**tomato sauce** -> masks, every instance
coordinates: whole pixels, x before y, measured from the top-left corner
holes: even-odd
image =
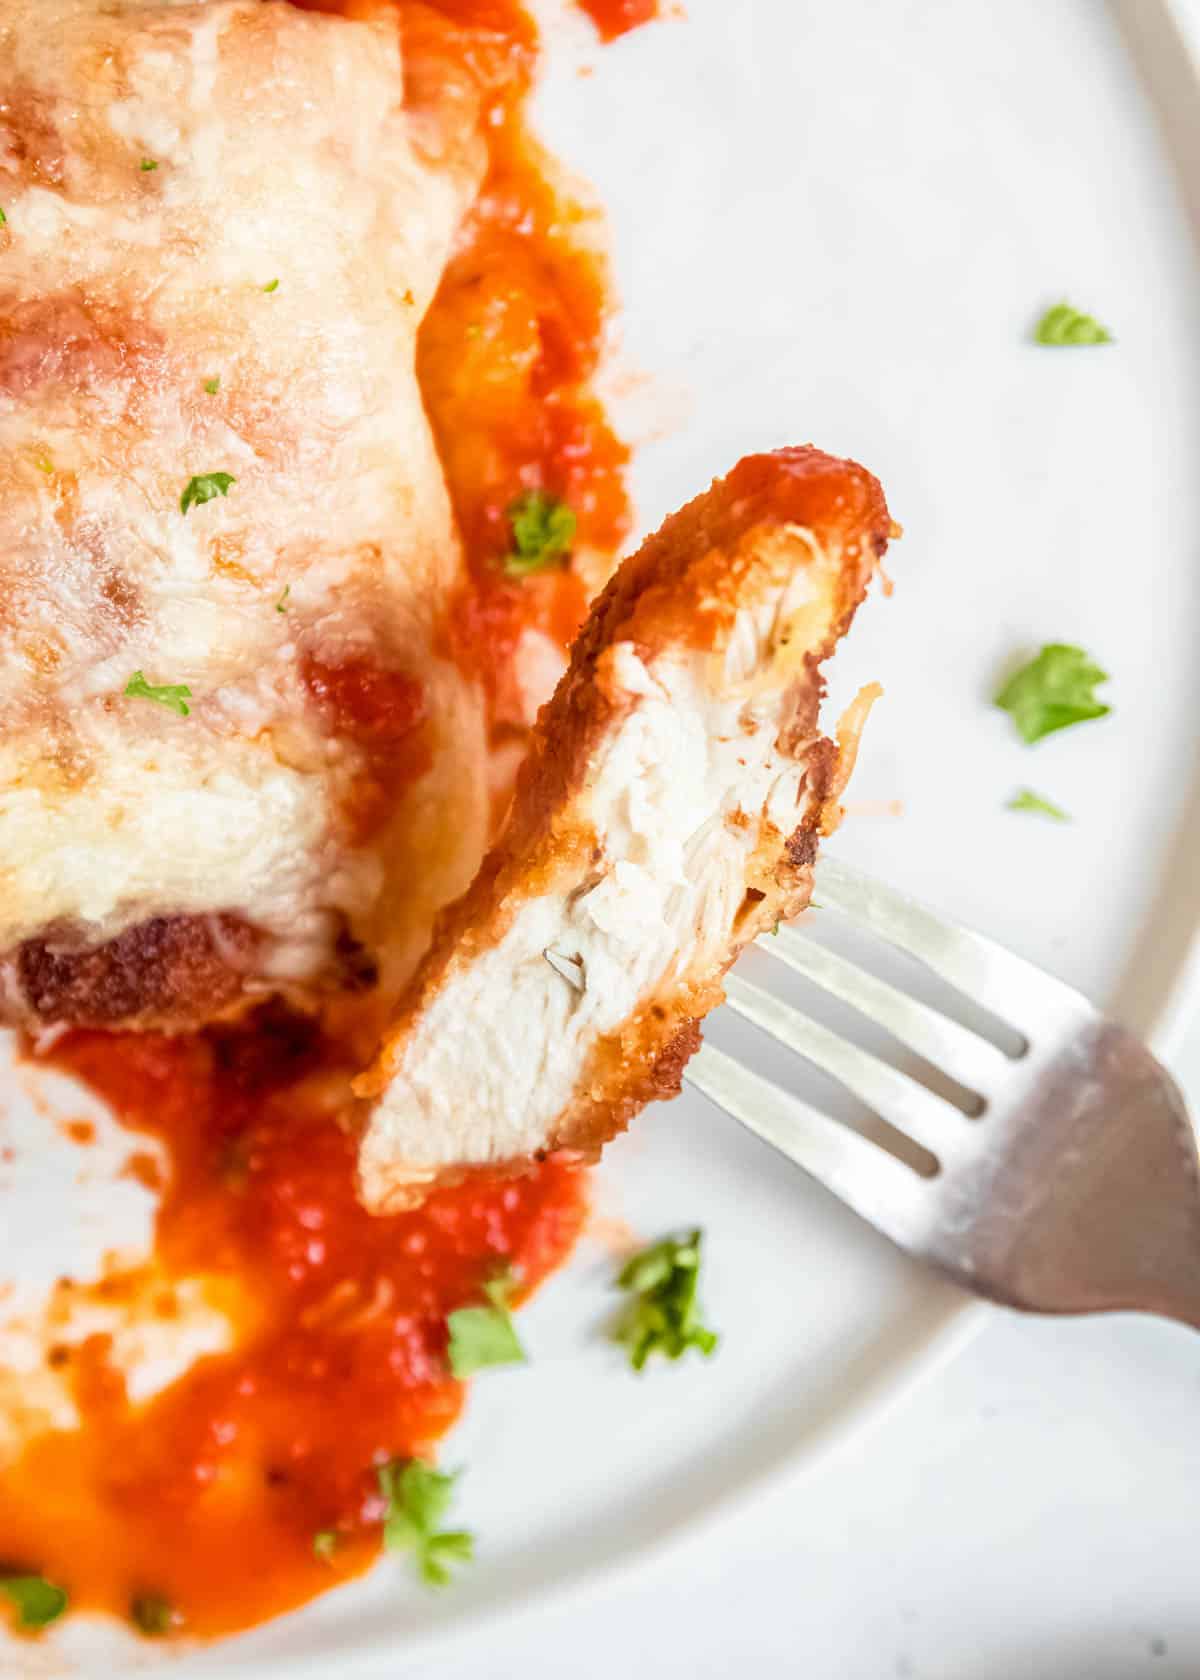
[[[387,818],[404,788],[427,771],[433,760],[427,729],[427,705],[423,684],[409,673],[384,667],[375,660],[355,655],[333,664],[310,653],[301,660],[301,675],[311,701],[335,735],[352,743],[359,753],[354,783],[344,814],[354,844],[367,843]]]
[[[451,611],[455,652],[485,681],[499,728],[518,721],[503,679],[521,630],[532,625],[564,647],[583,619],[591,592],[571,565],[512,582],[501,567],[513,544],[510,510],[520,495],[537,489],[567,502],[576,517],[575,555],[595,553],[609,563],[630,529],[630,511],[624,482],[628,452],[610,426],[592,385],[602,352],[611,304],[600,217],[568,194],[526,125],[525,106],[536,61],[534,32],[526,14],[509,0],[439,0],[435,7],[411,7],[405,12],[408,49],[418,54],[433,51],[429,37],[484,25],[467,56],[484,96],[490,160],[483,186],[419,335],[418,374],[466,549],[472,582]]]
[[[659,16],[658,0],[579,0],[580,6],[594,21],[603,41],[610,41]]]
[[[9,1571],[39,1573],[69,1590],[72,1608],[105,1610],[127,1620],[138,1597],[162,1595],[179,1632],[206,1637],[244,1628],[300,1604],[370,1565],[381,1548],[380,1462],[428,1454],[462,1409],[464,1390],[447,1368],[447,1318],[505,1266],[514,1268],[522,1298],[566,1257],[585,1217],[586,1176],[565,1161],[547,1161],[520,1178],[476,1177],[403,1216],[369,1218],[356,1199],[348,1080],[360,1068],[350,1007],[342,1031],[269,1003],[242,1023],[175,1038],[75,1030],[56,1040],[42,1058],[98,1093],[132,1134],[127,1174],[161,1192],[154,1256],[142,1275],[118,1272],[79,1291],[116,1301],[155,1285],[156,1311],[166,1320],[181,1312],[174,1285],[196,1277],[213,1282],[234,1331],[229,1351],[208,1354],[149,1400],[132,1401],[108,1335],[49,1348],[46,1363],[68,1379],[82,1427],[45,1431],[0,1469],[0,1555]],[[418,372],[466,549],[470,582],[451,610],[451,650],[487,682],[497,731],[511,730],[506,669],[521,629],[533,625],[564,647],[581,621],[590,592],[578,562],[590,555],[602,571],[617,553],[630,521],[623,476],[627,455],[593,390],[610,304],[596,216],[566,194],[526,126],[525,105],[536,63],[537,32],[517,0],[396,0],[407,62],[447,54],[483,95],[487,177],[419,337]],[[420,771],[426,719],[421,685],[405,673],[312,663],[305,673],[311,700],[365,754],[371,786]],[[577,518],[571,562],[518,582],[504,576],[514,499],[534,489],[566,500]],[[654,13],[642,0],[581,0],[607,39]],[[314,1553],[314,1535],[333,1532],[334,1542]],[[465,1496],[453,1520],[470,1524]]]
[[[447,1370],[447,1313],[482,1298],[482,1285],[511,1265],[524,1295],[564,1258],[576,1237],[585,1207],[585,1177],[568,1165],[548,1162],[520,1179],[486,1178],[437,1193],[413,1214],[373,1219],[359,1206],[354,1187],[354,1140],[336,1119],[352,1068],[316,1022],[268,1004],[253,1021],[188,1038],[75,1031],[55,1045],[49,1059],[103,1096],[127,1125],[166,1144],[173,1167],[158,1214],[156,1259],[166,1278],[218,1277],[234,1284],[225,1300],[236,1321],[236,1350],[207,1357],[149,1402],[131,1406],[105,1336],[55,1351],[56,1366],[67,1367],[83,1428],[40,1435],[0,1477],[2,1555],[68,1588],[73,1605],[125,1614],[139,1595],[162,1594],[192,1634],[228,1633],[286,1609],[367,1567],[378,1552],[381,1508],[375,1467],[383,1460],[425,1455],[460,1412],[464,1387]],[[328,1561],[314,1555],[313,1537],[332,1530],[338,1541]],[[101,1291],[139,1284],[116,1276]],[[169,1288],[160,1310],[177,1311]]]

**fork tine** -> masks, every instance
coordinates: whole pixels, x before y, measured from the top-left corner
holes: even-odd
[[[1096,1017],[1093,1008],[1081,994],[980,934],[937,916],[914,900],[829,857],[821,857],[815,867],[816,888],[822,900],[896,946],[914,956],[957,989],[1030,1037],[1067,1029]]]
[[[779,1042],[831,1075],[885,1120],[944,1162],[955,1160],[974,1147],[969,1134],[970,1123],[960,1110],[860,1047],[806,1017],[771,994],[731,974],[725,979],[727,1002],[738,1013],[756,1024]]]
[[[758,947],[881,1026],[936,1067],[940,1067],[964,1087],[985,1097],[994,1091],[1008,1069],[1008,1059],[997,1047],[935,1010],[789,927],[781,927],[775,936],[758,940]]]
[[[927,1189],[918,1174],[874,1143],[810,1107],[806,1103],[746,1068],[707,1043],[689,1061],[685,1077],[713,1102],[825,1186],[860,1215],[902,1245],[917,1241],[927,1222]]]

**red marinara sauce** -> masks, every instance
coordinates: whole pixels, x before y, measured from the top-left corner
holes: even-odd
[[[68,1589],[73,1607],[108,1610],[126,1618],[139,1596],[163,1596],[191,1635],[226,1634],[284,1611],[368,1567],[379,1551],[382,1508],[376,1466],[384,1460],[426,1455],[460,1412],[465,1388],[448,1373],[446,1315],[459,1305],[482,1302],[482,1285],[511,1264],[526,1294],[567,1256],[584,1217],[586,1177],[566,1164],[545,1163],[526,1176],[504,1180],[484,1176],[432,1196],[418,1212],[385,1218],[367,1216],[354,1194],[354,1140],[336,1121],[351,1067],[314,1022],[269,1005],[249,1023],[189,1037],[74,1032],[58,1042],[49,1059],[103,1096],[127,1125],[166,1143],[173,1167],[157,1219],[155,1271],[164,1277],[158,1310],[167,1317],[179,1310],[169,1279],[224,1278],[238,1337],[233,1351],[204,1358],[147,1404],[131,1405],[105,1336],[51,1352],[70,1380],[83,1428],[39,1434],[0,1475],[0,1547],[4,1556]],[[328,1560],[314,1554],[314,1536],[327,1530],[337,1537]],[[99,1292],[138,1289],[139,1277],[116,1275]]]
[[[610,41],[659,16],[658,0],[579,0],[580,6],[594,21],[603,41]]]
[[[513,549],[512,509],[521,496],[538,491],[566,502],[575,516],[575,549],[613,557],[630,529],[624,473],[629,454],[610,426],[591,383],[599,364],[611,302],[598,214],[567,196],[526,124],[525,107],[536,64],[536,38],[528,15],[511,0],[437,0],[436,6],[406,5],[404,30],[408,50],[419,56],[434,55],[441,39],[471,40],[469,57],[483,95],[490,156],[486,177],[418,339],[418,374],[465,545],[472,581],[451,610],[451,630],[456,656],[483,677],[497,726],[518,721],[506,679],[517,638],[525,627],[536,627],[565,647],[582,621],[590,593],[574,568],[562,566],[515,582],[504,575],[503,559]]]
[[[566,1257],[585,1217],[586,1176],[564,1162],[547,1161],[520,1178],[476,1177],[404,1216],[369,1218],[354,1195],[354,1142],[346,1120],[350,1076],[362,1065],[350,1007],[340,1038],[332,1028],[270,1004],[242,1023],[183,1037],[69,1032],[42,1059],[89,1085],[133,1132],[129,1170],[151,1184],[157,1173],[144,1136],[164,1144],[170,1161],[150,1265],[76,1289],[119,1301],[153,1286],[156,1313],[168,1319],[181,1313],[176,1285],[198,1276],[217,1281],[236,1335],[231,1350],[206,1356],[149,1401],[131,1401],[106,1334],[48,1350],[48,1362],[67,1375],[83,1427],[38,1434],[0,1468],[0,1558],[66,1587],[73,1606],[129,1617],[136,1598],[162,1597],[183,1634],[210,1636],[245,1628],[302,1603],[372,1563],[382,1543],[378,1464],[428,1453],[459,1413],[464,1392],[446,1365],[447,1313],[472,1302],[501,1265],[514,1267],[524,1296]],[[465,545],[471,582],[451,611],[453,652],[488,682],[496,725],[505,724],[505,668],[522,627],[534,625],[565,646],[583,616],[588,591],[569,565],[517,583],[503,576],[514,499],[533,489],[567,500],[577,519],[576,547],[613,557],[630,523],[623,478],[627,455],[592,388],[610,300],[594,215],[565,196],[526,126],[525,104],[536,62],[536,30],[517,0],[395,0],[407,58],[440,52],[482,89],[489,160],[485,182],[419,337],[418,372]],[[419,684],[404,674],[315,665],[305,674],[314,703],[333,712],[388,787],[385,767],[419,769],[426,710]],[[607,38],[653,13],[641,0],[581,0]],[[329,1557],[314,1554],[315,1534],[335,1535]],[[338,11],[339,0],[296,0]],[[465,1496],[453,1520],[470,1522]]]

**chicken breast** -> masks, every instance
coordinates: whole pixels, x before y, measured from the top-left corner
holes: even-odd
[[[397,985],[427,945],[434,910],[470,882],[486,842],[486,760],[480,692],[439,651],[445,604],[463,571],[458,541],[414,373],[416,332],[485,163],[469,79],[402,65],[395,15],[331,17],[264,0],[0,0],[0,865],[0,1014],[11,1020],[175,1026],[209,1018],[274,988],[308,991],[375,973]]]
[[[560,1149],[591,1156],[649,1100],[677,1093],[683,1066],[699,1041],[699,1021],[722,997],[721,975],[748,941],[808,904],[818,838],[833,828],[871,690],[859,696],[833,741],[820,733],[821,665],[850,624],[892,531],[882,489],[865,469],[807,447],[751,457],[672,518],[620,569],[593,607],[560,686],[539,719],[506,826],[467,894],[448,912],[374,1068],[357,1083],[366,1111],[359,1163],[362,1196],[373,1210],[392,1211],[414,1203],[437,1180],[477,1165],[516,1163]]]

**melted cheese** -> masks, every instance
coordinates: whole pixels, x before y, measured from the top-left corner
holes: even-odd
[[[395,23],[352,22],[252,0],[154,4],[0,0],[0,464],[0,951],[58,922],[104,939],[151,915],[233,908],[287,940],[347,916],[361,938],[378,943],[385,914],[409,957],[422,946],[432,910],[469,878],[482,848],[485,788],[481,710],[476,692],[433,652],[438,612],[462,564],[414,373],[415,334],[482,166],[468,109],[448,128],[405,112]],[[437,723],[433,766],[370,845],[355,842],[342,815],[362,768],[355,750],[319,713],[303,683],[304,658],[359,657],[417,675]],[[190,717],[123,693],[137,669],[152,683],[190,687]],[[181,513],[180,496],[193,475],[221,471],[237,479],[227,495]],[[404,834],[439,838],[436,868],[420,869]]]

